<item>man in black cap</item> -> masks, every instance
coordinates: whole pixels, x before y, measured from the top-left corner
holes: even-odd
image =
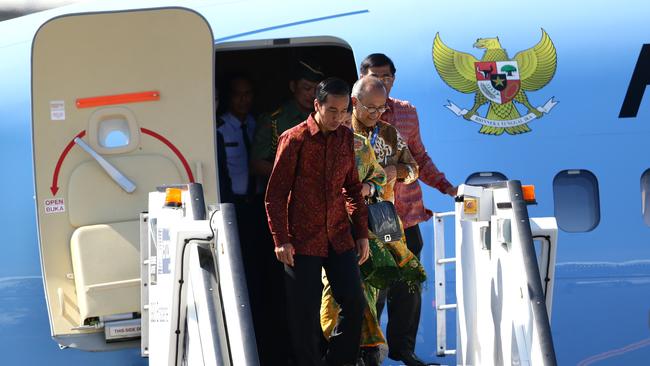
[[[293,97],[284,103],[272,113],[260,116],[251,152],[251,169],[253,173],[266,179],[270,176],[274,162],[278,138],[283,132],[307,119],[310,113],[314,111],[314,100],[316,87],[320,81],[324,79],[324,74],[316,64],[300,59],[295,66],[289,86]]]

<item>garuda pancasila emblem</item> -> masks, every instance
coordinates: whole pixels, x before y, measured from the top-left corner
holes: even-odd
[[[533,107],[530,103],[525,92],[539,90],[549,83],[555,73],[557,62],[556,50],[548,34],[542,28],[542,37],[538,44],[531,48],[517,53],[513,59],[508,58],[506,50],[502,48],[498,38],[478,38],[473,47],[486,50],[481,60],[477,60],[473,55],[453,50],[443,43],[438,33],[433,42],[433,59],[436,70],[445,83],[457,91],[468,94],[475,93],[474,104],[469,110],[458,107],[452,102],[445,106],[457,115],[482,125],[480,133],[494,135],[500,135],[504,132],[514,135],[531,131],[528,123],[548,113],[558,102],[551,97],[543,106]],[[489,103],[487,114],[483,117],[478,115],[479,107]],[[522,116],[513,102],[521,104],[527,108],[526,114]]]

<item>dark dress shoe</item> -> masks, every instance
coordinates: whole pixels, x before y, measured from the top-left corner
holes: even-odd
[[[381,366],[382,361],[381,359],[381,355],[380,351],[378,347],[362,347],[360,352],[362,363],[363,361],[363,366]]]
[[[401,354],[393,354],[389,353],[388,357],[394,360],[403,362],[407,366],[419,366],[436,365],[440,365],[436,363],[428,363],[421,360],[418,356],[413,353]]]

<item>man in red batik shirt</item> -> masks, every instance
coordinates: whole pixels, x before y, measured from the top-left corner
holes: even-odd
[[[421,292],[410,289],[402,282],[398,282],[380,293],[377,304],[378,316],[382,311],[387,298],[388,307],[387,339],[390,359],[402,361],[409,366],[427,365],[415,355],[415,341],[419,324],[421,304]],[[428,185],[438,189],[442,193],[452,196],[456,195],[457,188],[447,181],[444,174],[438,170],[423,145],[420,134],[418,117],[415,107],[408,102],[389,97],[387,101],[388,110],[382,115],[381,119],[396,127],[402,137],[407,143],[409,149],[419,168],[419,179]],[[424,207],[421,189],[417,181],[409,184],[397,182],[395,186],[395,205],[403,224],[408,248],[419,258],[423,245],[422,239],[418,224],[431,219],[432,213]],[[360,66],[361,77],[371,75],[381,79],[389,95],[393,85],[396,70],[392,60],[383,54],[377,53],[370,55],[363,60]]]
[[[359,266],[369,256],[367,210],[361,192],[362,188],[355,163],[352,131],[340,125],[347,114],[350,91],[348,85],[340,79],[329,78],[319,84],[316,89],[315,110],[307,120],[281,134],[274,166],[269,180],[265,201],[270,229],[274,239],[276,256],[285,266],[288,320],[294,356],[300,366],[321,365],[320,348],[321,330],[320,326],[321,270],[325,269],[335,300],[341,307],[339,321],[330,339],[324,361],[328,365],[356,364],[360,341],[361,325],[365,300],[361,285]]]

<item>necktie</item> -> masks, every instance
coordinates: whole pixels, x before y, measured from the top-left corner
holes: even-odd
[[[251,146],[250,138],[247,129],[247,123],[242,123],[241,126],[242,134],[244,143],[247,153],[247,157],[250,156]],[[247,195],[250,199],[255,193],[256,189],[256,185],[255,178],[249,174],[248,179],[247,191]]]

